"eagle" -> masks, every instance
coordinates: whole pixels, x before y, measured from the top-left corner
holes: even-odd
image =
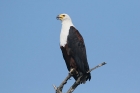
[[[80,79],[80,83],[84,83],[83,84],[88,80],[90,81],[91,77],[91,74],[86,72],[90,71],[89,70],[89,67],[87,59],[86,50],[86,49],[83,37],[82,36],[79,32],[75,27],[73,24],[71,19],[69,15],[64,13],[63,14],[59,14],[56,18],[61,21],[62,25],[61,31],[60,34],[60,48],[62,52],[63,57],[65,61],[67,68],[69,72],[70,74],[71,72],[72,77],[76,80],[81,76],[83,77]]]

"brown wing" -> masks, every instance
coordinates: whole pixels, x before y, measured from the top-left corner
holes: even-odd
[[[63,47],[64,46],[60,46],[60,47],[62,51],[63,57],[64,59],[68,70],[70,71],[71,68],[73,68],[77,69],[76,63],[73,58],[69,53],[70,53],[70,47],[69,49],[67,44]],[[77,80],[78,77],[77,74],[73,74],[74,79]]]
[[[89,66],[87,61],[86,50],[86,49],[83,38],[80,33],[79,33],[77,29],[76,29],[72,26],[71,25],[69,32],[69,34],[67,40],[68,48],[70,48],[70,52],[69,50],[70,53],[69,53],[72,57],[76,63],[77,67],[81,73],[82,72],[84,74],[89,70]],[[88,79],[90,80],[91,76],[90,77],[90,72],[88,75]]]

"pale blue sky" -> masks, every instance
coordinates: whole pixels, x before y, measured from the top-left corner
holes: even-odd
[[[85,41],[87,52],[87,56],[90,67],[93,67],[102,62],[106,62],[108,64],[92,72],[92,77],[91,81],[79,86],[73,93],[140,93],[140,30],[140,0],[90,0],[86,1],[78,0],[58,0],[54,1],[42,0],[0,0],[0,93],[55,93],[52,84],[59,85],[66,76],[68,72],[63,59],[61,51],[59,47],[59,37],[61,26],[61,21],[56,20],[56,16],[61,13],[66,13],[70,15],[76,28],[78,29],[83,36]],[[67,91],[74,81],[73,77],[64,88],[63,92]]]

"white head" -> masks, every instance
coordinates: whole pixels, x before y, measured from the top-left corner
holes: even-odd
[[[57,19],[63,21],[61,22],[68,20],[72,21],[71,20],[71,19],[69,15],[64,13],[62,14],[60,14],[56,17]]]
[[[62,23],[62,26],[60,36],[60,44],[61,46],[65,46],[65,45],[67,42],[67,37],[69,33],[70,26],[74,26],[69,15],[67,14],[66,14],[62,13],[64,14],[60,14],[56,17],[59,21],[60,19]]]

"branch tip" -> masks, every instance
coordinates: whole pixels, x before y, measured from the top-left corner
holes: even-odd
[[[57,87],[53,84],[54,89],[57,90]]]

